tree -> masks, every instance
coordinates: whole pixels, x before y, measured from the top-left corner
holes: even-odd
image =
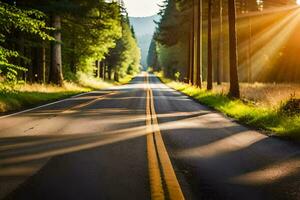
[[[236,23],[236,9],[235,0],[228,0],[228,10],[229,30],[229,45],[230,65],[230,87],[229,94],[231,97],[238,98],[240,97],[239,84],[237,68],[237,62],[238,64],[237,57],[237,42]]]
[[[197,43],[197,78],[196,85],[201,88],[202,88],[202,23],[203,7],[202,0],[198,0],[198,5],[197,20],[198,18],[197,25],[197,35],[196,33],[197,41],[196,39]]]
[[[196,37],[195,30],[196,30],[195,25],[195,23],[196,25],[195,20],[196,22],[195,17],[196,19],[195,14],[196,7],[195,4],[195,0],[193,0],[192,7],[192,16],[191,33],[191,59],[190,63],[191,63],[190,79],[192,80],[190,82],[193,86],[195,83],[195,73],[194,75],[195,69],[195,54],[196,56],[195,49],[196,44],[195,39],[195,35]]]
[[[62,64],[61,49],[61,19],[60,15],[53,13],[50,18],[51,18],[51,26],[56,29],[53,31],[53,35],[52,35],[55,40],[51,42],[51,60],[50,69],[49,82],[55,84],[62,86],[63,84]]]
[[[208,39],[207,44],[208,44],[207,48],[208,54],[207,53],[208,58],[207,69],[207,90],[212,90],[213,88],[213,77],[212,73],[213,69],[212,70],[213,65],[212,60],[212,1],[209,0],[208,3]]]
[[[222,77],[223,59],[223,25],[223,0],[219,0],[219,28],[218,32],[219,36],[218,47],[218,54],[217,67],[217,71],[216,76],[217,74],[216,80],[218,85],[221,85],[222,80],[221,76]]]
[[[64,60],[65,71],[70,71],[73,73],[82,73],[92,74],[94,69],[93,65],[90,63],[95,63],[96,60],[100,61],[104,60],[110,49],[115,47],[117,41],[122,35],[121,21],[119,5],[115,3],[106,3],[103,1],[98,1],[98,4],[85,9],[84,13],[69,14],[65,15],[62,21],[62,33],[64,40],[64,46],[63,50]]]
[[[121,17],[122,36],[121,37],[117,42],[115,48],[110,49],[109,53],[106,59],[108,66],[109,75],[108,76],[110,80],[111,76],[111,73],[114,72],[114,78],[117,82],[119,80],[117,79],[124,77],[126,73],[127,74],[136,74],[140,69],[140,61],[141,57],[140,50],[138,47],[136,39],[132,31],[127,13],[125,12]]]
[[[158,61],[157,48],[156,41],[153,39],[152,38],[150,45],[147,58],[147,64],[150,68],[151,66],[155,71],[159,71],[160,69],[159,63]]]
[[[172,78],[176,72],[180,72],[180,80],[182,80],[186,77],[191,80],[192,69],[195,69],[189,65],[195,65],[191,58],[194,54],[193,53],[195,46],[193,41],[195,35],[192,36],[190,35],[195,33],[190,31],[195,24],[190,22],[193,18],[193,9],[192,5],[193,1],[189,0],[180,2],[175,0],[166,0],[162,6],[161,5],[162,10],[160,11],[161,19],[157,24],[158,25],[157,30],[154,37],[157,43],[157,49],[159,64],[165,75]],[[190,42],[193,42],[192,46]]]

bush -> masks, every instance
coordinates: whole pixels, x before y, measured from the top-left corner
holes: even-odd
[[[281,105],[280,110],[282,112],[288,115],[295,115],[300,114],[300,99],[295,98],[295,95],[292,95],[290,99]]]

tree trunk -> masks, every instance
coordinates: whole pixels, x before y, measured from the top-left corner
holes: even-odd
[[[32,79],[31,81],[35,83],[38,83],[39,81],[39,74],[40,76],[39,71],[40,71],[39,68],[39,51],[38,47],[32,47],[31,50],[31,58],[32,74]]]
[[[62,65],[61,50],[61,24],[61,20],[60,16],[56,14],[52,14],[51,19],[51,26],[55,28],[56,29],[53,34],[53,38],[56,40],[51,42],[51,59],[50,57],[51,62],[50,67],[49,82],[58,85],[63,85]]]
[[[190,34],[188,34],[188,38],[187,42],[188,40],[188,44],[187,53],[188,61],[186,69],[187,77],[187,83],[190,83],[190,67],[191,63],[190,65],[191,51],[191,44],[190,39],[191,41],[190,36]]]
[[[18,51],[21,56],[24,56],[25,52],[25,45],[24,36],[22,32],[19,32],[18,37]],[[26,79],[26,72],[22,70],[21,72],[21,69],[18,73],[19,77],[20,78],[24,80]],[[22,67],[25,67],[25,63],[23,58],[21,57],[19,57],[18,60],[18,65]]]
[[[115,70],[114,77],[114,81],[117,81],[118,83],[119,79],[119,74],[117,70]]]
[[[71,49],[72,47],[70,62],[70,69],[73,74],[76,74],[77,70],[76,66],[77,64],[77,59],[75,53],[76,45],[75,40],[76,36],[75,35],[75,31],[72,35],[71,42]]]
[[[104,61],[100,61],[100,78],[104,79]]]
[[[248,63],[247,62],[248,68],[248,82],[251,83],[252,81],[252,59],[251,61],[252,57],[252,23],[251,16],[249,16],[248,19],[249,30],[248,47],[247,57]]]
[[[32,55],[32,64],[33,76],[32,81],[38,83],[45,83],[45,70],[46,66],[45,49],[42,44],[42,46],[36,47],[32,47],[31,53]],[[42,43],[42,41],[40,42]]]
[[[229,29],[229,44],[230,64],[230,89],[229,94],[231,97],[238,98],[240,97],[239,85],[237,69],[237,65],[238,61],[237,56],[237,42],[236,23],[236,9],[235,0],[228,0],[228,9]]]
[[[77,71],[76,66],[76,57],[74,52],[71,52],[70,67],[71,72],[74,74],[76,74]]]
[[[219,0],[219,37],[218,50],[217,71],[217,75],[216,80],[217,78],[217,84],[221,86],[222,80],[221,76],[222,78],[223,59],[223,0]]]
[[[192,49],[191,55],[192,53],[191,62],[191,84],[194,85],[195,83],[195,79],[194,81],[195,75],[194,77],[195,61],[195,0],[193,0],[192,21],[192,42],[191,51]]]
[[[34,72],[33,71],[33,60],[35,59],[32,59],[33,48],[29,47],[27,48],[25,48],[25,55],[27,58],[31,58],[30,63],[27,63],[26,81],[27,82],[32,83],[33,81]]]
[[[106,62],[104,62],[103,65],[103,80],[107,79],[106,78],[107,70]]]
[[[189,84],[192,84],[192,75],[193,71],[192,73],[193,63],[193,49],[192,51],[193,45],[193,38],[192,27],[192,23],[191,26],[189,36],[189,63],[188,80]]]
[[[202,15],[203,13],[202,0],[198,0],[198,8],[197,17],[198,21],[197,26],[197,80],[196,85],[200,88],[202,88]]]
[[[44,46],[43,46],[39,48],[39,74],[40,74],[39,78],[39,82],[46,83],[46,50]]]
[[[94,74],[96,78],[99,78],[99,69],[98,71],[99,67],[99,62],[97,59],[95,62],[95,66],[94,71],[95,69],[95,74]]]
[[[112,78],[112,72],[111,67],[108,67],[108,80],[111,80]]]
[[[207,40],[208,48],[208,56],[207,73],[207,90],[212,90],[213,86],[212,81],[213,83],[212,70],[212,2],[210,1],[208,1],[208,42]]]
[[[97,78],[100,78],[101,68],[100,69],[101,61],[98,61],[97,70]]]

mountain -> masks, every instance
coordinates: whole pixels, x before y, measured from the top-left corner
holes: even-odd
[[[155,25],[154,21],[159,21],[160,16],[156,15],[152,15],[154,16],[144,17],[131,17],[129,18],[130,22],[133,27],[138,41],[139,47],[140,47],[142,56],[141,63],[143,67],[147,67],[147,58],[148,50],[150,46],[151,40],[156,27],[156,23]]]

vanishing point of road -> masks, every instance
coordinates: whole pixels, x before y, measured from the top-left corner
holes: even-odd
[[[130,84],[114,87],[104,90],[87,93],[15,114],[0,117],[0,199],[11,200],[145,200],[179,200],[183,199],[210,200],[267,200],[278,199],[295,200],[300,199],[300,145],[266,136],[258,132],[245,127],[217,112],[213,111],[165,85],[154,75],[143,73],[132,80]]]

